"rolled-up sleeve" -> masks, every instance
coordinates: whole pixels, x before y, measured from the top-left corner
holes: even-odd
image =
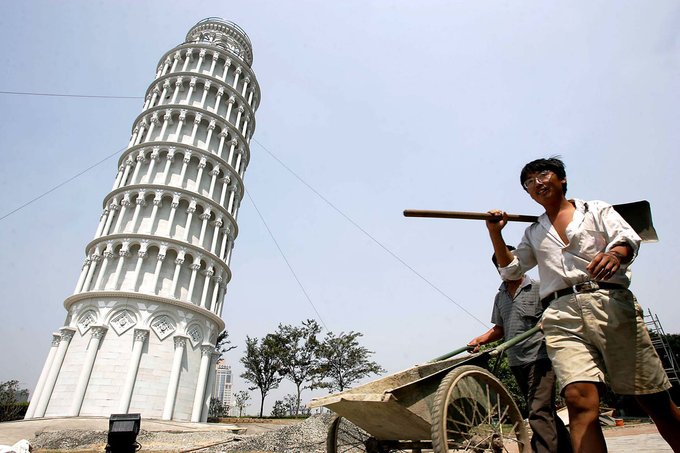
[[[507,266],[499,268],[499,270],[501,277],[504,281],[511,280],[517,280],[523,277],[525,272],[537,265],[537,261],[531,245],[530,244],[529,236],[531,233],[531,228],[528,228],[525,232],[522,240],[515,250],[511,251],[514,257],[514,258]]]
[[[641,241],[640,237],[635,231],[611,205],[603,203],[601,215],[603,226],[610,240],[605,249],[606,253],[618,244],[628,244],[633,251],[633,255],[630,261],[625,264],[630,265],[637,255]]]

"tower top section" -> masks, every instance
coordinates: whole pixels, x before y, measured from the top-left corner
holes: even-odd
[[[213,45],[227,50],[235,54],[250,66],[252,66],[253,57],[251,41],[245,31],[236,24],[218,17],[210,17],[200,21],[188,31],[186,38],[186,43],[203,43]]]

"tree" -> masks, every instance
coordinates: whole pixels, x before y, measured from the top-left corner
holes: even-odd
[[[229,406],[224,404],[218,399],[214,397],[210,397],[209,411],[208,413],[210,417],[223,417],[228,415],[229,410]]]
[[[19,404],[17,399],[22,395],[27,395],[28,391],[24,389],[19,389],[19,382],[16,380],[10,380],[0,384],[0,422],[16,420],[22,417],[21,413],[25,410],[25,405]]]
[[[284,409],[286,410],[287,414],[291,416],[298,415],[299,407],[299,401],[297,396],[293,394],[287,394],[283,400]]]
[[[275,336],[268,334],[260,341],[256,338],[246,337],[246,349],[245,354],[240,360],[246,370],[240,376],[254,385],[248,389],[252,390],[259,389],[261,394],[260,419],[263,415],[264,400],[270,390],[277,388],[282,379],[281,370],[281,358],[280,344]]]
[[[375,362],[368,359],[373,352],[360,345],[357,339],[363,335],[358,332],[350,331],[347,335],[343,332],[336,336],[333,332],[328,332],[318,349],[318,365],[316,366],[313,388],[327,388],[331,391],[343,391],[357,381],[371,374],[378,374],[386,372],[383,368]]]
[[[277,418],[285,417],[286,415],[286,409],[283,401],[279,400],[276,400],[273,406],[273,408],[271,414],[274,417],[279,417]]]
[[[239,411],[239,417],[241,417],[243,410],[248,404],[248,402],[251,398],[250,394],[242,389],[234,395],[235,406]]]
[[[281,352],[281,372],[285,378],[293,382],[296,386],[297,394],[294,410],[290,415],[298,415],[300,406],[301,390],[310,387],[303,384],[310,381],[317,366],[316,354],[320,344],[316,336],[320,333],[321,328],[315,320],[308,320],[302,322],[301,328],[280,324],[274,336],[279,343]]]
[[[236,348],[238,346],[232,346],[229,337],[228,331],[225,329],[218,335],[216,341],[215,350],[221,355]]]

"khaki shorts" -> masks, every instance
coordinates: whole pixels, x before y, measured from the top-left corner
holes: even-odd
[[[651,341],[643,319],[643,313],[633,294],[628,289],[615,289],[568,295],[555,300],[545,311],[542,318],[548,354],[551,360],[562,391],[567,384],[580,381],[604,383],[606,370],[611,388],[615,393],[627,395],[649,394],[667,390],[671,385]]]

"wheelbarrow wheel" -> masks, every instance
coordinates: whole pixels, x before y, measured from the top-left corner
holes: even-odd
[[[436,392],[432,410],[432,444],[435,453],[455,451],[484,452],[516,452],[521,453],[530,451],[528,432],[518,407],[507,390],[499,380],[485,369],[475,366],[467,365],[455,368],[442,380]]]
[[[341,416],[336,416],[332,421],[329,427],[327,438],[327,453],[362,452],[368,452],[367,445],[371,436],[362,429]]]
[[[396,442],[382,441],[378,440],[359,427],[343,417],[337,415],[332,421],[329,427],[327,438],[327,453],[386,453],[410,451],[416,451],[411,449],[405,450],[393,445]]]

